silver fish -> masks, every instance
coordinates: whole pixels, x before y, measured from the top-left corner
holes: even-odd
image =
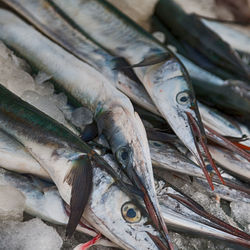
[[[187,73],[183,66],[176,57],[153,38],[121,13],[106,2],[95,0],[73,1],[50,1],[59,8],[85,32],[96,42],[100,44],[112,53],[127,59],[129,63],[133,65],[135,72],[143,84],[162,116],[166,119],[177,135],[195,156],[203,170],[212,188],[212,183],[204,165],[204,160],[200,151],[205,151],[207,156],[218,175],[220,176],[206,146],[204,130],[200,119],[192,87],[187,76]],[[200,139],[196,140],[197,136]]]
[[[2,170],[0,172],[0,183],[5,184],[12,185],[22,192],[26,198],[26,211],[34,215],[57,224],[65,224],[67,221],[67,216],[61,199],[56,189],[47,184],[45,184],[40,181],[22,176]],[[213,236],[215,238],[230,241],[234,243],[245,245],[249,243],[245,240],[233,235],[218,228],[207,219],[182,205],[179,201],[167,196],[173,194],[182,195],[170,188],[171,187],[166,188],[163,180],[159,179],[156,182],[158,196],[161,202],[161,208],[164,214],[164,218],[167,224],[179,232],[179,230],[191,233],[195,233],[207,237]],[[92,225],[88,225],[89,229],[78,226],[79,231],[95,237],[96,235],[95,229],[91,230]],[[102,245],[115,247],[116,245],[104,238],[98,241],[98,245]],[[95,216],[100,216],[104,213],[102,208],[94,211],[97,213]],[[108,156],[104,157],[111,162],[114,161]],[[98,193],[103,192],[102,189],[105,185],[98,189]],[[111,197],[105,198],[105,203],[110,204],[108,200]],[[114,169],[118,169],[113,162],[112,165]],[[122,199],[122,190],[121,193],[120,199]],[[104,192],[108,190],[104,188]],[[112,211],[115,213],[116,209]]]
[[[22,173],[28,173],[33,174],[42,178],[49,179],[49,175],[48,174],[40,165],[36,160],[35,158],[30,155],[21,143],[11,136],[0,129],[0,151],[1,167],[17,172]]]
[[[24,57],[36,67],[52,76],[55,81],[61,85],[67,91],[79,102],[83,105],[88,107],[94,114],[98,127],[99,132],[105,135],[115,156],[122,167],[128,174],[134,184],[143,191],[146,205],[149,212],[155,224],[158,228],[163,227],[164,232],[166,229],[160,214],[159,207],[154,187],[152,168],[148,144],[144,127],[138,115],[134,111],[133,107],[129,99],[124,95],[115,89],[113,85],[97,71],[68,53],[58,46],[47,39],[34,29],[6,10],[1,10],[1,15],[0,39],[20,53]],[[32,41],[26,38],[28,36],[32,37]]]
[[[147,214],[144,214],[136,204],[135,199],[131,199],[130,192],[123,193],[118,186],[113,183],[120,184],[119,179],[106,174],[111,172],[108,164],[74,134],[47,116],[23,101],[0,85],[0,127],[20,141],[26,147],[29,152],[47,171],[58,188],[60,195],[66,203],[70,205],[71,212],[66,233],[70,236],[74,231],[82,215],[91,225],[108,238],[126,249],[135,249],[142,245],[144,249],[158,249],[157,244],[161,243],[162,246],[167,246],[165,242],[161,240],[160,233],[151,225],[145,226],[144,224],[149,218]],[[132,216],[129,212],[131,202]],[[117,213],[114,213],[114,208],[116,208]]]
[[[234,48],[240,51],[250,53],[249,43],[250,41],[250,36],[234,29],[233,28],[221,23],[214,21],[213,21],[202,19],[202,22],[212,30],[218,34]]]
[[[20,191],[24,195],[25,199],[25,212],[36,217],[38,217],[46,221],[59,225],[67,225],[68,221],[68,215],[66,212],[64,203],[55,185],[40,180],[35,177],[28,177],[11,172],[0,168],[0,185],[9,185],[14,187]],[[97,232],[88,225],[84,227],[81,222],[77,227],[76,230],[82,233],[95,237],[97,236]],[[107,239],[103,238],[99,239],[96,244],[99,245],[113,247],[119,247]],[[26,165],[30,167],[30,174],[34,174],[35,170],[31,170],[35,167],[31,161]],[[21,165],[18,172],[23,172],[23,168]]]

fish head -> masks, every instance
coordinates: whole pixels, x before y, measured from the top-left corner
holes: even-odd
[[[109,239],[125,249],[159,249],[158,242],[162,245],[160,249],[167,249],[166,245],[160,234],[150,223],[152,222],[140,201],[134,199],[122,191],[112,178],[98,168],[94,169],[94,185],[89,205],[83,214],[87,213],[85,217],[92,226]]]
[[[201,167],[212,189],[214,188],[206,168],[204,156],[208,159],[211,165],[215,170],[219,177],[221,177],[212,159],[207,147],[206,135],[200,116],[193,89],[186,71],[184,68],[176,58],[171,58],[165,62],[151,66],[146,73],[145,79],[147,83],[146,87],[150,95],[154,97],[154,101],[159,111],[162,115],[165,118],[176,134],[184,144],[191,152],[195,157],[198,163]]]
[[[102,126],[102,131],[106,136],[117,161],[129,178],[132,183],[141,191],[148,212],[155,226],[160,230],[166,234],[167,229],[159,210],[159,206],[154,185],[154,180],[150,152],[145,129],[140,118],[136,112],[135,113],[131,104],[126,103],[126,105],[116,105],[100,118],[97,124]]]

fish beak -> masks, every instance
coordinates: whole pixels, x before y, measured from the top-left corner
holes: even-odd
[[[191,113],[186,111],[187,116],[189,125],[193,136],[196,151],[192,152],[202,169],[210,186],[213,191],[215,189],[214,188],[211,177],[208,172],[204,159],[203,154],[204,153],[210,164],[218,176],[222,183],[223,184],[225,185],[225,183],[213,160],[207,146],[207,143],[206,136],[201,127],[194,117],[193,117]]]
[[[131,169],[132,175],[133,180],[137,187],[142,191],[143,195],[143,199],[150,217],[151,218],[153,223],[159,232],[161,232],[163,236],[167,243],[168,247],[157,237],[149,234],[149,235],[153,241],[154,241],[157,246],[164,246],[164,248],[160,247],[160,249],[167,249],[174,250],[174,248],[169,237],[167,228],[165,222],[163,218],[159,213],[159,209],[155,206],[151,200],[148,192],[141,180],[134,170],[135,169]]]
[[[207,138],[215,143],[219,144],[220,146],[224,147],[234,153],[236,153],[250,162],[250,154],[244,150],[244,146],[242,149],[241,146],[243,146],[233,142],[232,142],[224,136],[220,135],[219,133],[207,126],[205,126]],[[247,146],[246,149],[248,148]]]
[[[147,233],[152,240],[159,249],[164,250],[169,250],[168,246],[167,248],[166,246],[159,237],[151,234],[152,233],[147,232]]]

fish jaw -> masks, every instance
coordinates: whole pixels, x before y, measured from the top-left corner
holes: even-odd
[[[161,237],[159,233],[151,224],[145,225],[149,218],[141,212],[141,218],[136,222],[131,223],[126,221],[122,213],[123,206],[130,203],[131,199],[114,184],[114,180],[99,169],[95,168],[94,171],[94,178],[93,182],[94,184],[91,198],[87,207],[83,215],[90,224],[109,239],[124,249],[158,249],[158,248],[147,233],[148,232],[154,235],[161,240]]]
[[[146,89],[162,115],[165,118],[176,134],[196,158],[204,173],[212,189],[214,188],[210,177],[207,171],[203,155],[202,154],[204,153],[217,174],[223,183],[223,181],[216,167],[207,148],[206,137],[200,117],[192,87],[186,78],[185,73],[178,62],[174,58],[163,63],[151,66],[146,72],[144,81]]]

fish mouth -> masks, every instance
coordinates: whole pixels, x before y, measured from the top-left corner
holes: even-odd
[[[190,129],[193,136],[193,140],[195,145],[195,150],[191,151],[201,167],[210,186],[212,190],[214,190],[214,186],[212,182],[212,178],[209,173],[206,166],[205,161],[205,157],[207,159],[217,175],[223,184],[225,185],[225,183],[219,171],[216,166],[208,149],[207,145],[207,141],[205,133],[201,126],[197,121],[192,115],[191,113],[186,111],[187,112],[185,112],[187,116]],[[205,156],[204,158],[203,154],[203,152]]]
[[[147,232],[153,241],[159,248],[160,249],[167,249],[174,250],[174,248],[169,237],[168,231],[167,227],[163,218],[160,214],[159,210],[153,203],[150,198],[150,196],[148,192],[140,178],[134,170],[133,168],[132,171],[132,177],[134,182],[138,188],[142,191],[143,195],[143,199],[150,217],[151,218],[153,223],[156,228],[161,234],[165,240],[167,242],[163,242],[158,236],[154,236]]]

